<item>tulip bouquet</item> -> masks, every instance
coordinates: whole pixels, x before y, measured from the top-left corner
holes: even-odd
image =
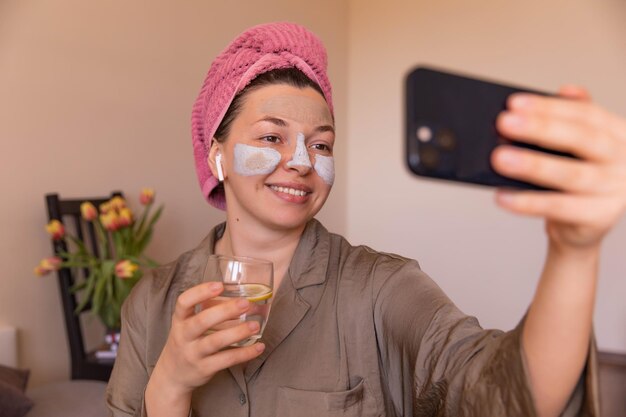
[[[58,252],[56,256],[43,259],[35,269],[35,274],[41,276],[62,268],[85,269],[85,279],[74,284],[73,291],[82,291],[81,299],[75,313],[82,311],[90,302],[92,312],[99,316],[105,326],[109,329],[119,329],[121,308],[123,302],[142,275],[141,267],[155,267],[157,263],[143,254],[152,236],[154,226],[161,214],[163,205],[152,213],[154,198],[154,190],[145,187],[140,194],[140,202],[143,207],[142,213],[136,218],[124,199],[117,196],[100,205],[98,210],[91,202],[83,202],[80,208],[83,219],[93,224],[98,240],[99,254],[94,254],[81,240],[67,232],[60,221],[53,220],[45,226],[53,240],[70,240],[71,250]]]

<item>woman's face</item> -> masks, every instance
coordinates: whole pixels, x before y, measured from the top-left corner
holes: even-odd
[[[334,178],[333,148],[335,136],[332,116],[322,95],[310,87],[300,88],[282,84],[261,87],[246,94],[239,114],[233,122],[228,136],[223,143],[217,144],[222,154],[222,162],[225,178],[224,184],[228,211],[231,219],[251,220],[274,230],[291,229],[301,227],[318,213],[329,195]]]

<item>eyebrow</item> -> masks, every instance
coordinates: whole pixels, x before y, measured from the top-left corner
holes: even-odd
[[[315,131],[320,133],[327,132],[331,132],[334,134],[335,132],[334,127],[331,125],[322,125],[315,128]]]
[[[288,123],[282,119],[276,117],[266,116],[257,121],[256,123],[263,122],[269,122],[274,124],[280,127],[287,127]]]
[[[284,120],[279,118],[270,116],[266,116],[258,120],[256,123],[263,122],[268,122],[276,125],[280,127],[287,127],[288,123]],[[326,132],[330,132],[335,133],[334,127],[331,125],[320,125],[315,128],[314,131],[321,133]]]

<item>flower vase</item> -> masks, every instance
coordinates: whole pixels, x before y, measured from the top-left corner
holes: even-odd
[[[117,351],[119,343],[120,337],[120,329],[113,329],[107,328],[104,338],[104,344],[100,350],[96,351],[96,358],[101,359],[115,359],[117,355]]]

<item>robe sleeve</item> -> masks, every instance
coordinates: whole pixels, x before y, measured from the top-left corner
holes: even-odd
[[[147,307],[149,292],[149,286],[152,276],[147,273],[133,289],[129,297],[125,300],[122,310],[122,324],[119,347],[114,367],[106,391],[106,403],[109,410],[109,415],[113,417],[147,417],[144,407],[144,393],[149,377],[146,356],[146,345],[147,335],[146,331]]]
[[[521,333],[524,323],[523,319],[512,331],[486,330],[481,328],[476,318],[463,314],[431,279],[421,270],[415,261],[410,261],[384,279],[375,299],[374,316],[378,344],[383,365],[387,370],[385,378],[396,413],[407,416],[429,416],[532,417],[537,415],[521,342]],[[597,373],[595,344],[591,343],[586,366],[579,382],[563,412],[562,417],[587,416],[598,416]]]

